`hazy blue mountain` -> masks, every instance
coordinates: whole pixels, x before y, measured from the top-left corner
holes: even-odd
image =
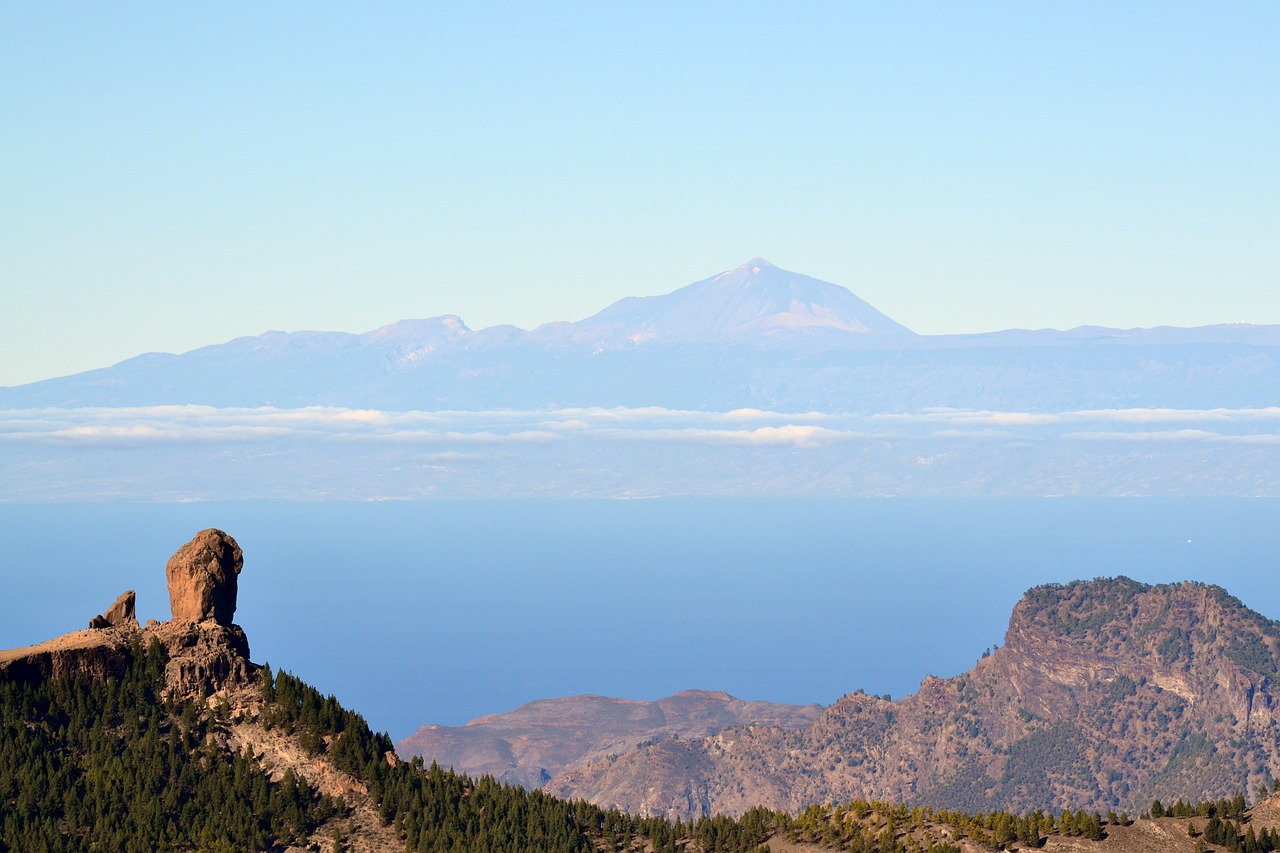
[[[639,345],[658,342],[711,343],[757,343],[774,338],[790,338],[800,334],[834,333],[909,336],[914,334],[842,287],[778,268],[761,258],[755,258],[740,267],[660,296],[624,298],[593,316],[569,325],[572,340],[614,346]]]
[[[7,408],[197,404],[231,407],[326,405],[401,410],[544,409],[591,406],[662,407],[711,411],[750,407],[780,411],[873,412],[916,411],[937,407],[1031,411],[1129,407],[1232,408],[1266,407],[1280,402],[1280,327],[1247,325],[1119,330],[1087,326],[1072,330],[1012,330],[972,335],[918,336],[842,287],[783,270],[757,258],[738,268],[659,296],[624,299],[581,321],[547,324],[529,332],[508,325],[472,331],[456,316],[401,321],[363,334],[332,332],[269,332],[176,355],[151,352],[106,368],[0,390],[0,406]]]

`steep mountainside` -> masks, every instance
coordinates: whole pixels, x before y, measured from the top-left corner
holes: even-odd
[[[460,727],[426,725],[396,746],[401,756],[418,756],[447,768],[465,768],[470,775],[489,774],[502,781],[533,788],[540,787],[567,767],[582,765],[634,748],[640,742],[677,738],[701,738],[737,725],[772,725],[786,730],[809,726],[823,711],[820,705],[800,706],[761,702],[745,702],[724,693],[690,690],[651,703],[589,695],[531,702],[511,712],[478,718]]]
[[[1004,646],[956,679],[927,678],[917,694],[893,702],[856,692],[843,697],[808,728],[794,732],[758,725],[729,729],[699,741],[666,739],[584,767],[570,767],[549,782],[545,790],[630,810],[683,816],[719,812],[738,814],[757,804],[796,812],[808,803],[873,798],[975,810],[1052,808],[1135,809],[1156,797],[1210,799],[1249,789],[1280,774],[1280,686],[1280,626],[1247,609],[1220,588],[1191,583],[1151,587],[1124,578],[1033,588],[1014,609]]]

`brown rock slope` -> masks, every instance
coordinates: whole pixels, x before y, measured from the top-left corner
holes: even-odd
[[[1157,797],[1166,801],[1215,799],[1253,788],[1280,774],[1280,692],[1280,625],[1249,610],[1220,588],[1193,583],[1151,586],[1124,578],[1039,587],[1028,592],[1013,612],[1004,646],[969,671],[953,679],[926,678],[917,694],[892,702],[857,692],[843,697],[807,728],[795,732],[762,725],[730,728],[698,741],[666,740],[560,772],[545,787],[549,792],[634,811],[685,816],[702,813],[739,814],[756,804],[797,813],[807,804],[868,798],[978,811],[998,808],[1021,813],[1035,808],[1139,811]]]
[[[418,757],[472,776],[491,775],[500,780],[532,788],[540,787],[564,770],[636,748],[643,743],[672,739],[700,739],[729,727],[752,724],[769,725],[791,730],[810,726],[824,709],[819,705],[802,706],[740,700],[725,693],[690,690],[651,703],[589,695],[531,702],[511,712],[477,718],[460,727],[426,725],[397,745],[398,754]]]

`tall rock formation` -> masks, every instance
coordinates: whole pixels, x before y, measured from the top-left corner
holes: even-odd
[[[243,630],[232,622],[236,606],[237,577],[243,566],[242,551],[234,539],[218,529],[203,530],[174,554],[166,568],[174,620],[140,627],[135,614],[135,593],[127,590],[105,613],[91,619],[88,630],[74,632],[31,647],[0,652],[0,679],[35,681],[66,675],[86,675],[97,679],[123,674],[136,651],[158,641],[166,656],[166,691],[178,696],[204,696],[230,685],[247,683],[257,667],[249,661],[249,643]]]
[[[211,528],[200,531],[192,540],[181,547],[169,560],[166,569],[173,620],[177,622],[200,622],[211,619],[224,626],[232,626],[237,596],[237,578],[243,566],[243,553],[237,542],[223,531]]]

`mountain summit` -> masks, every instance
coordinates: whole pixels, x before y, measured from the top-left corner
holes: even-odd
[[[828,332],[914,336],[913,332],[882,313],[843,287],[779,268],[759,256],[736,268],[660,296],[623,298],[593,316],[574,324],[576,339],[593,338],[614,343],[679,342],[739,340],[799,332],[807,333]]]

